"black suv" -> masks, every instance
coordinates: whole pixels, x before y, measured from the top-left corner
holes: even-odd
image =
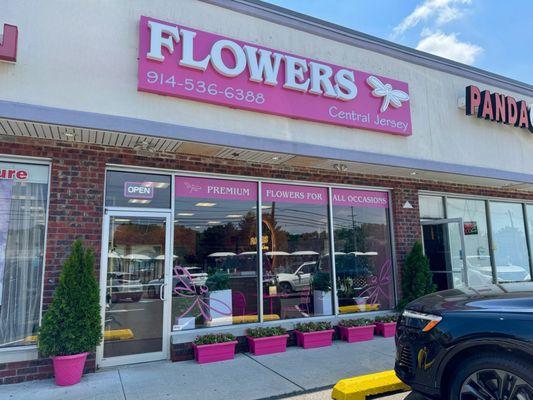
[[[397,351],[395,369],[399,378],[418,392],[432,398],[455,400],[504,400],[533,400],[533,282],[492,285],[486,287],[453,289],[425,296],[409,304],[398,320],[396,339]]]

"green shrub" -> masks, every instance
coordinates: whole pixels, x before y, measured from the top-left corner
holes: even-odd
[[[70,355],[93,351],[102,339],[99,293],[98,285],[94,275],[94,255],[91,249],[84,250],[81,240],[77,240],[73,243],[70,255],[65,262],[60,276],[59,283],[50,306],[44,315],[38,338],[38,347],[43,356],[57,356]]]
[[[317,322],[299,323],[295,324],[295,330],[297,330],[303,333],[319,331],[322,331],[332,329],[331,322],[327,322],[323,321],[325,322]]]
[[[208,334],[200,336],[197,337],[194,342],[197,345],[202,345],[222,343],[228,342],[235,341],[235,336],[231,334],[227,334],[221,333],[219,334]]]
[[[414,245],[411,251],[406,258],[402,272],[401,282],[402,294],[402,299],[398,305],[398,310],[402,310],[410,302],[425,295],[435,292],[436,286],[432,280],[432,274],[429,265],[429,259],[424,255],[422,245],[418,240]]]
[[[284,328],[277,326],[279,327],[263,327],[251,328],[247,330],[247,335],[253,338],[259,338],[277,336],[283,335],[287,332]]]
[[[210,291],[218,291],[225,290],[229,289],[229,282],[230,278],[228,273],[223,271],[217,271],[206,280],[206,285]]]
[[[339,321],[338,325],[344,327],[353,327],[368,326],[373,324],[373,320],[367,319],[361,318],[363,319],[344,319]]]
[[[330,274],[326,272],[316,272],[312,278],[311,285],[314,291],[315,290],[320,291],[327,292],[331,291],[331,283]]]
[[[375,318],[375,322],[380,323],[387,323],[396,322],[398,319],[398,315],[387,315],[385,316],[379,316]]]

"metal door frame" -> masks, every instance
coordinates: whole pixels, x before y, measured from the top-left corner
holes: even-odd
[[[167,359],[169,359],[170,349],[170,328],[172,264],[172,214],[170,210],[166,211],[151,211],[138,209],[136,210],[106,210],[103,220],[103,225],[100,270],[100,299],[102,326],[102,336],[104,333],[105,325],[104,323],[105,317],[107,278],[109,243],[109,235],[110,221],[111,217],[156,218],[160,218],[165,220],[166,227],[165,238],[165,272],[163,306],[162,343],[162,350],[158,352],[154,352],[105,358],[103,354],[104,350],[104,343],[103,338],[96,352],[96,360],[97,368]]]
[[[468,279],[468,268],[466,259],[465,244],[463,222],[463,218],[444,218],[446,219],[424,220],[420,221],[421,226],[441,225],[445,225],[449,226],[449,224],[454,223],[458,224],[463,265],[463,280],[466,286],[469,286]],[[425,254],[424,236],[422,233],[422,243],[424,254]],[[447,273],[452,274],[452,280],[453,278],[453,273],[458,271],[453,271],[453,263],[452,266],[452,270]],[[448,246],[450,240],[448,234]]]

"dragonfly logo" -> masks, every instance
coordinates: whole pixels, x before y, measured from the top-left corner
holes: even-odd
[[[399,108],[402,106],[402,102],[405,102],[409,100],[409,95],[403,91],[397,89],[393,89],[392,85],[388,83],[385,84],[379,79],[374,76],[369,76],[367,79],[367,84],[373,88],[372,95],[375,97],[382,97],[383,99],[380,109],[382,113],[386,111],[391,104],[394,108]]]
[[[0,61],[16,62],[17,55],[18,33],[18,29],[16,26],[5,24],[3,27],[3,33],[0,37]]]

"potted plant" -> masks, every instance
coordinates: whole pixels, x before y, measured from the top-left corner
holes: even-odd
[[[367,319],[344,319],[338,322],[338,327],[341,340],[345,340],[349,343],[365,341],[373,339],[374,330],[375,326],[371,320]]]
[[[208,300],[209,302],[209,314],[210,318],[209,325],[214,326],[229,325],[233,323],[232,316],[232,291],[229,286],[229,280],[230,278],[228,273],[224,271],[217,271],[206,279],[206,285],[209,290]]]
[[[396,322],[398,318],[397,315],[389,315],[387,316],[375,317],[375,333],[384,337],[394,337],[396,330]]]
[[[91,249],[84,250],[81,240],[77,240],[73,244],[71,252],[64,264],[59,280],[59,284],[54,294],[52,302],[44,315],[38,338],[38,347],[42,355],[52,358],[56,384],[62,386],[74,385],[80,381],[88,353],[94,350],[102,338],[102,333],[98,285],[94,273],[94,255]]]
[[[237,343],[235,336],[231,334],[206,334],[196,338],[193,344],[194,353],[196,361],[201,364],[229,360],[234,358],[235,351],[235,347]]]
[[[309,322],[307,323],[299,323],[295,325],[295,333],[297,341],[297,345],[302,347],[305,349],[329,346],[332,344],[333,330],[330,322]]]
[[[311,284],[313,291],[314,315],[332,315],[332,304],[331,285],[331,281],[329,273],[319,271],[313,276]]]
[[[429,259],[424,254],[423,246],[419,240],[413,246],[410,252],[407,256],[402,271],[402,278],[401,282],[402,290],[402,299],[398,305],[397,310],[403,310],[408,303],[425,295],[433,293],[437,288],[433,281],[433,276],[429,264]]]
[[[287,340],[289,336],[284,328],[280,327],[258,327],[256,328],[251,328],[247,330],[247,338],[251,352],[255,355],[262,355],[286,352]]]

